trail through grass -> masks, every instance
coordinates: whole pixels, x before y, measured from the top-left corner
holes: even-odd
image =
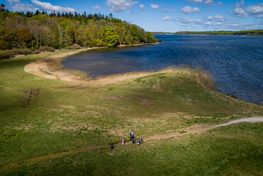
[[[168,139],[184,137],[184,136],[192,134],[199,134],[206,133],[207,131],[221,127],[242,123],[256,123],[263,122],[263,117],[252,117],[250,118],[246,118],[235,120],[225,123],[217,125],[207,125],[195,126],[185,129],[180,130],[182,131],[172,133],[157,135],[145,137],[144,140],[143,144],[146,142],[156,141]],[[49,160],[65,157],[72,155],[76,155],[80,153],[83,153],[101,149],[106,149],[111,147],[106,145],[102,146],[89,146],[83,147],[69,151],[63,151],[55,153],[52,154],[52,153],[45,156],[34,157],[23,161],[24,160],[14,163],[10,163],[4,166],[2,169],[0,167],[0,172],[2,172],[6,170],[12,170],[17,169],[25,165],[29,166],[37,163]],[[127,143],[123,145],[117,142],[114,146],[117,147],[121,147],[126,146],[131,144],[132,143]]]

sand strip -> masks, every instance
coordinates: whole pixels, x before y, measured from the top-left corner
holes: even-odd
[[[104,76],[93,79],[89,78],[86,74],[82,73],[79,71],[75,71],[69,70],[64,68],[61,62],[64,58],[81,52],[97,49],[101,49],[101,47],[97,48],[87,48],[75,50],[63,53],[53,55],[48,58],[33,62],[29,64],[24,67],[24,71],[33,75],[48,79],[59,80],[65,81],[71,83],[75,85],[100,86],[118,83],[120,82],[132,80],[138,78],[155,74],[160,73],[174,73],[182,75],[195,76],[198,83],[202,85],[199,78],[202,77],[209,77],[207,73],[198,70],[182,68],[168,68],[161,70],[157,72],[134,72],[121,74],[117,74],[108,76]],[[206,79],[210,81],[211,85],[213,84],[211,79]]]

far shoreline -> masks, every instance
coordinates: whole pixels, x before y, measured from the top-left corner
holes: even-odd
[[[221,30],[213,31],[187,31],[169,32],[153,32],[154,35],[198,35],[204,35],[221,36],[263,36],[263,30],[261,29],[253,29],[255,30],[250,30],[232,31]]]

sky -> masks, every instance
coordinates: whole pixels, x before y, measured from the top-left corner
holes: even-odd
[[[236,30],[259,29],[263,29],[263,0],[0,0],[1,3],[5,4],[8,9],[12,11],[27,11],[44,10],[50,12],[54,11],[59,12],[74,12],[83,13],[84,11],[87,13],[97,13],[108,14],[112,13],[114,17],[119,18],[128,22],[139,25],[148,31],[155,32],[199,31],[224,30]]]

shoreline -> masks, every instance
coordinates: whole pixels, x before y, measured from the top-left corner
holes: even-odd
[[[102,49],[106,47],[96,47],[92,48],[85,48],[74,50],[68,50],[70,51],[65,50],[65,53],[56,53],[52,55],[47,58],[35,61],[28,64],[24,66],[24,72],[43,78],[54,80],[59,80],[74,84],[74,85],[91,86],[102,86],[119,83],[123,82],[128,81],[142,77],[149,76],[162,73],[170,73],[187,76],[195,79],[198,84],[203,87],[212,90],[214,89],[214,84],[213,80],[210,75],[206,72],[201,70],[188,68],[170,67],[166,68],[156,71],[150,71],[132,72],[116,74],[104,76],[97,77],[94,79],[90,77],[85,73],[81,71],[75,70],[67,69],[63,66],[62,62],[66,57],[74,55],[83,52],[93,50]],[[129,47],[127,44],[125,47]]]
[[[100,86],[113,84],[121,82],[127,81],[146,76],[148,76],[160,73],[177,73],[191,75],[194,69],[184,68],[167,68],[157,71],[151,71],[133,72],[117,74],[105,76],[98,77],[94,79],[90,78],[87,74],[81,71],[71,69],[67,69],[63,66],[62,62],[66,57],[74,55],[83,52],[94,50],[104,49],[108,47],[93,47],[91,48],[84,48],[73,50],[65,50],[65,53],[55,53],[47,58],[35,61],[25,65],[24,70],[27,73],[43,78],[54,80],[59,80],[74,84],[80,85],[95,86]],[[128,45],[120,45],[116,47],[118,48],[135,47],[147,45],[156,45],[161,42],[155,42],[157,43],[152,43]],[[198,83],[198,77],[197,80]],[[59,50],[62,51],[64,50]]]
[[[170,67],[166,68],[156,71],[150,71],[132,72],[116,74],[92,78],[82,71],[76,70],[67,69],[63,66],[62,62],[66,57],[74,55],[83,52],[93,50],[104,49],[108,47],[94,47],[92,48],[85,48],[74,50],[69,50],[64,53],[56,53],[52,55],[47,58],[35,61],[28,64],[24,66],[24,71],[28,73],[42,78],[54,80],[59,80],[67,82],[67,83],[79,86],[88,86],[93,87],[104,86],[113,84],[122,83],[126,81],[130,81],[142,77],[149,76],[162,73],[171,73],[175,74],[182,75],[194,78],[197,83],[202,87],[209,90],[214,90],[213,92],[235,100],[253,104],[262,105],[261,103],[246,101],[228,94],[226,94],[215,89],[214,81],[209,73],[202,70],[184,67]],[[141,46],[144,44],[130,46],[130,45],[121,46],[121,48],[126,47],[132,47]],[[158,42],[154,44],[159,44]]]
[[[106,48],[104,47],[95,47],[93,48],[85,48],[74,50],[70,50],[65,53],[57,53],[52,55],[47,58],[35,61],[28,64],[24,66],[24,71],[30,74],[43,78],[53,80],[60,80],[73,85],[82,86],[87,86],[94,87],[105,86],[113,84],[122,83],[126,81],[130,81],[142,77],[149,76],[162,73],[183,75],[194,79],[202,87],[211,91],[211,90],[216,94],[220,94],[229,99],[248,103],[249,104],[255,104],[260,106],[263,104],[254,102],[246,101],[228,94],[226,94],[215,89],[214,80],[212,79],[210,74],[202,70],[189,68],[185,67],[170,67],[156,71],[133,72],[97,77],[94,79],[90,77],[85,73],[77,70],[72,70],[64,68],[61,62],[63,61],[65,57],[74,55],[83,52],[93,50]],[[128,45],[124,47],[129,47]]]
[[[64,53],[56,53],[52,55],[47,58],[38,60],[30,63],[24,66],[24,71],[28,73],[42,78],[54,80],[59,80],[67,82],[67,83],[79,86],[88,86],[93,87],[104,86],[113,84],[122,83],[126,81],[130,81],[142,77],[149,76],[162,73],[171,73],[175,74],[182,75],[194,78],[197,83],[202,87],[209,90],[215,90],[212,92],[218,93],[224,96],[238,101],[242,101],[248,103],[256,104],[261,106],[263,104],[255,102],[246,101],[232,95],[226,94],[215,89],[215,85],[213,80],[210,74],[202,70],[184,67],[170,67],[166,68],[156,71],[150,71],[130,72],[110,75],[93,78],[89,77],[89,75],[79,70],[67,69],[63,66],[62,62],[66,57],[74,55],[82,52],[108,48],[106,47],[95,47],[91,48],[84,48],[73,50],[69,50]],[[134,45],[122,45],[117,48],[134,47],[146,45],[152,45],[150,44],[136,44]],[[157,42],[153,44],[160,44]]]

